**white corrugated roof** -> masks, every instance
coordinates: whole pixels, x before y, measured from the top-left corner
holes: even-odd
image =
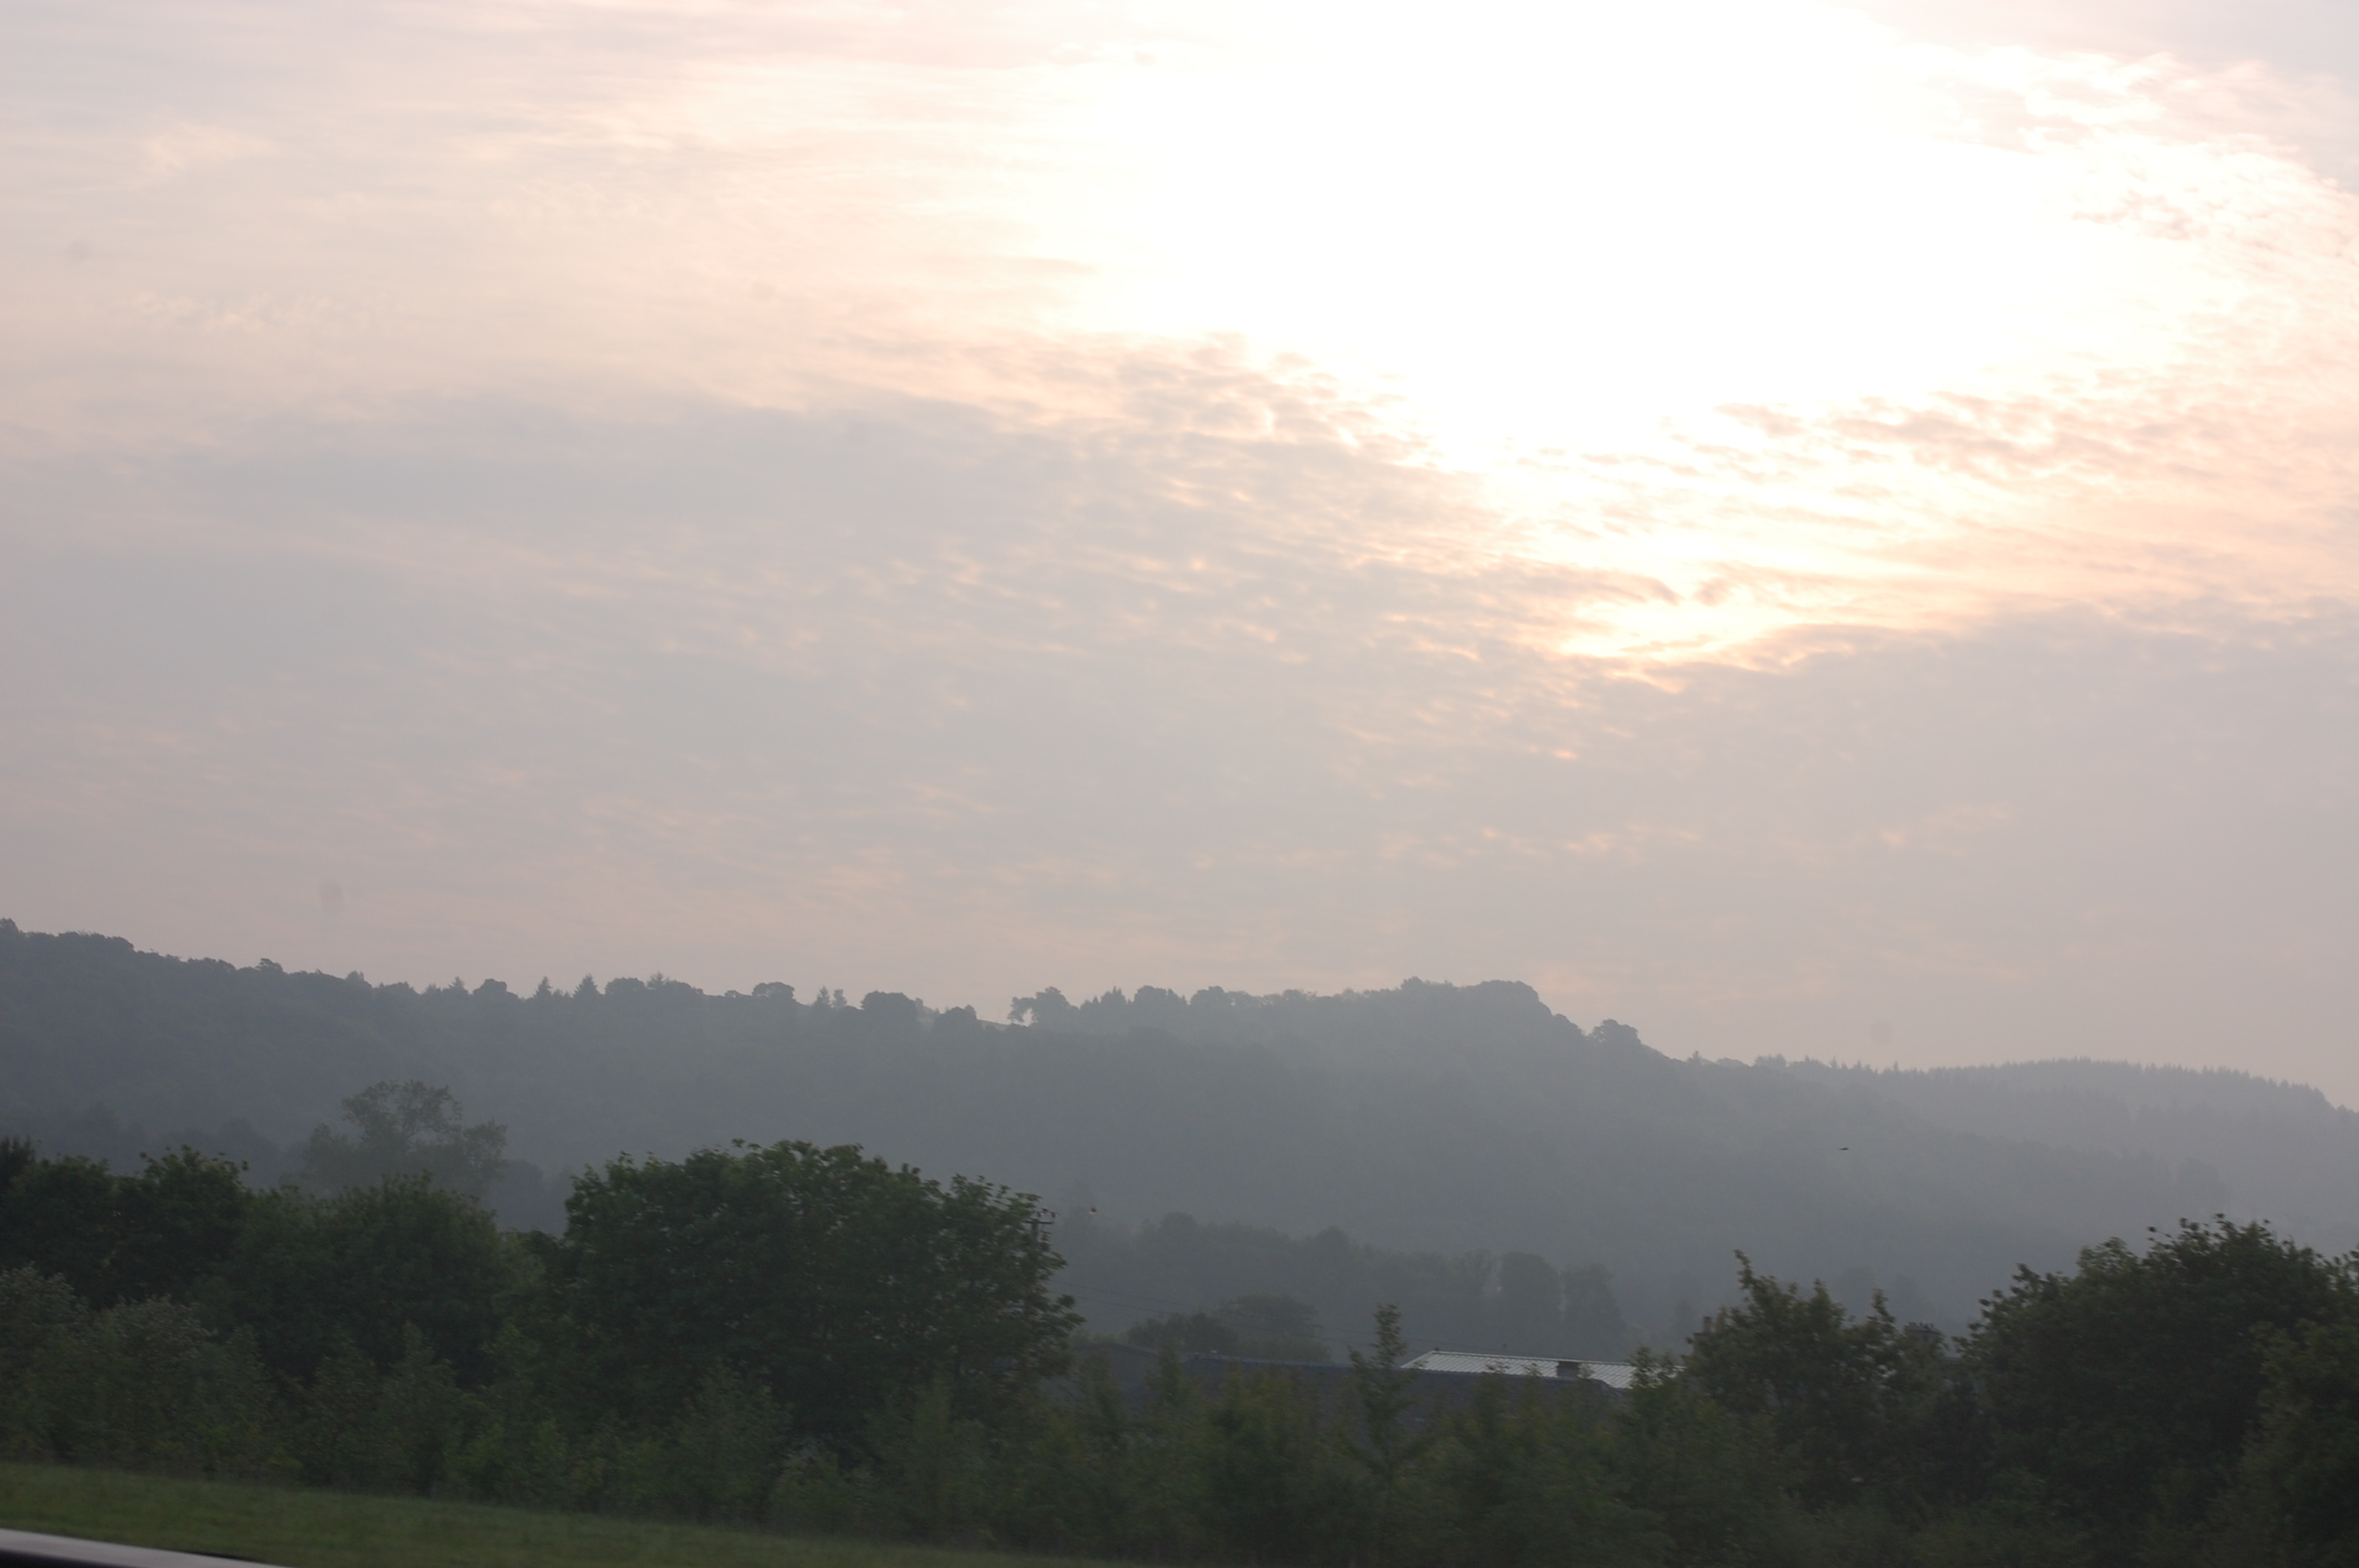
[[[1591,1379],[1620,1390],[1629,1389],[1636,1368],[1629,1364],[1435,1349],[1403,1362],[1404,1368],[1425,1371],[1464,1374],[1502,1373],[1506,1375]]]

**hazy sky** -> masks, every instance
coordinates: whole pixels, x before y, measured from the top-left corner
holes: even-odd
[[[1,65],[0,914],[177,951],[423,981],[666,972],[715,989],[775,979],[1003,1009],[1038,986],[1282,989],[1522,977],[1582,1023],[1617,1015],[1667,1051],[1943,1063],[2067,1054],[2245,1066],[2359,1099],[2359,11],[2343,0],[1353,5],[414,3],[7,0]]]

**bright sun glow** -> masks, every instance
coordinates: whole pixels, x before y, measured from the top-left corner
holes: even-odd
[[[1908,625],[2042,599],[2120,604],[2213,592],[2266,603],[2359,588],[2332,541],[2358,402],[2359,206],[2222,110],[2214,84],[2170,62],[1942,50],[1799,0],[1642,6],[1416,7],[1318,5],[1108,13],[1087,5],[1005,10],[919,38],[859,6],[735,19],[706,50],[616,47],[571,10],[548,11],[535,97],[514,93],[493,32],[452,54],[447,98],[391,91],[364,57],[262,109],[162,116],[136,139],[47,130],[48,218],[93,239],[96,261],[45,259],[61,286],[6,308],[34,372],[14,384],[16,423],[59,440],[454,393],[575,400],[694,395],[801,406],[877,389],[1060,417],[1111,417],[1070,367],[1116,354],[1185,354],[1206,343],[1278,379],[1317,384],[1349,428],[1405,440],[1417,461],[1479,482],[1490,522],[1436,539],[1364,538],[1373,554],[1423,553],[1433,570],[1511,554],[1618,583],[1529,633],[1551,648],[1665,658],[1724,655],[1788,627],[1823,622]],[[464,108],[497,86],[515,106],[495,122]]]
[[[1487,478],[1499,527],[1443,553],[1516,551],[1644,584],[1612,602],[1571,605],[1553,640],[1569,650],[1675,656],[1723,653],[1788,626],[1820,621],[1903,624],[2032,600],[2129,600],[2208,592],[2298,599],[2348,559],[2327,550],[2332,487],[2210,469],[2203,428],[2229,419],[2285,453],[2346,449],[2354,399],[2353,200],[2264,142],[2196,115],[2206,84],[2177,66],[1910,47],[1858,18],[1802,4],[1457,9],[1445,30],[1411,6],[1191,15],[1192,31],[1006,73],[986,106],[895,79],[894,93],[968,116],[955,160],[909,159],[929,243],[839,261],[846,280],[931,254],[929,330],[984,342],[1002,334],[1122,341],[1234,339],[1270,365],[1303,367],[1348,389],[1434,463]],[[753,124],[752,103],[820,103],[806,63],[737,70],[707,101],[708,124]],[[2129,565],[2141,543],[2160,543],[2176,566]]]

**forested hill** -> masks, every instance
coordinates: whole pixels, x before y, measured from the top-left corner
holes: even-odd
[[[1765,1105],[1802,1105],[1779,1080],[1798,1080],[1850,1104],[1865,1096],[1947,1129],[2000,1141],[2150,1158],[2171,1170],[2182,1193],[2210,1192],[2242,1217],[2267,1217],[2334,1249],[2359,1245],[2359,1218],[2351,1199],[2359,1190],[2359,1113],[2335,1106],[2317,1088],[2219,1068],[2197,1070],[2081,1059],[1930,1069],[1887,1068],[1765,1058],[1753,1063],[1692,1061],[1677,1064],[1688,1084],[1741,1098],[1767,1095]],[[1071,1003],[1054,990],[1014,1003],[1017,1015],[1081,1033],[1114,1034],[1147,1026],[1198,1042],[1279,1041],[1303,1058],[1335,1064],[1432,1065],[1434,1040],[1452,1040],[1451,1066],[1497,1087],[1516,1086],[1561,1051],[1571,1025],[1544,1010],[1527,988],[1502,983],[1462,989],[1408,984],[1395,991],[1323,997],[1294,992],[1259,998],[1210,989],[1188,1000],[1153,987]],[[1609,1020],[1590,1037],[1636,1046],[1637,1036]]]
[[[1517,984],[1430,985],[1328,998],[1155,991],[1071,1005],[1052,990],[1017,1002],[1016,1027],[878,992],[857,1004],[776,984],[716,997],[657,977],[521,994],[496,981],[425,989],[139,953],[119,938],[29,934],[0,921],[0,1119],[59,1148],[138,1137],[153,1147],[185,1137],[256,1161],[336,1116],[342,1098],[375,1080],[421,1078],[455,1088],[472,1116],[507,1123],[510,1152],[555,1173],[628,1151],[675,1154],[733,1138],[858,1142],[888,1159],[1014,1184],[1107,1235],[1174,1211],[1308,1236],[1334,1226],[1388,1249],[1527,1250],[1563,1267],[1603,1263],[1631,1319],[1657,1336],[1728,1293],[1735,1248],[1782,1276],[1824,1278],[1857,1297],[1872,1280],[1897,1290],[1902,1308],[1959,1322],[2020,1262],[2061,1266],[2090,1238],[2253,1204],[2223,1174],[2230,1144],[2073,1147],[1965,1125],[1916,1079],[1776,1063],[1673,1061],[1612,1021],[1582,1031]],[[2345,1169],[2359,1139],[2349,1114],[2311,1105],[2277,1163],[2270,1206],[2327,1215],[2303,1184]],[[2271,1136],[2274,1090],[2223,1077]],[[497,1199],[517,1219],[547,1218],[547,1197],[518,1190]],[[2352,1238],[2311,1227],[2301,1239],[2340,1249]],[[1182,1304],[1212,1287],[1167,1280]]]

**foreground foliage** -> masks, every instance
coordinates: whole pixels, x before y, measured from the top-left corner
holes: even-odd
[[[2359,1564],[2359,1279],[2261,1225],[2185,1223],[2137,1251],[2116,1240],[2087,1250],[2071,1273],[2021,1273],[1959,1342],[1740,1267],[1741,1292],[1676,1360],[1648,1362],[1625,1397],[1575,1380],[1484,1379],[1442,1399],[1406,1371],[1398,1313],[1379,1312],[1375,1352],[1336,1368],[1183,1361],[1190,1321],[1170,1325],[1146,1388],[1124,1391],[1100,1358],[1068,1363],[1076,1314],[1046,1286],[1058,1265],[1026,1195],[960,1179],[945,1186],[848,1150],[786,1144],[613,1164],[577,1184],[563,1236],[500,1234],[477,1202],[413,1176],[326,1195],[245,1189],[233,1168],[182,1152],[127,1175],[0,1145],[0,1457],[864,1536],[1152,1559],[1362,1565],[2240,1564]]]

